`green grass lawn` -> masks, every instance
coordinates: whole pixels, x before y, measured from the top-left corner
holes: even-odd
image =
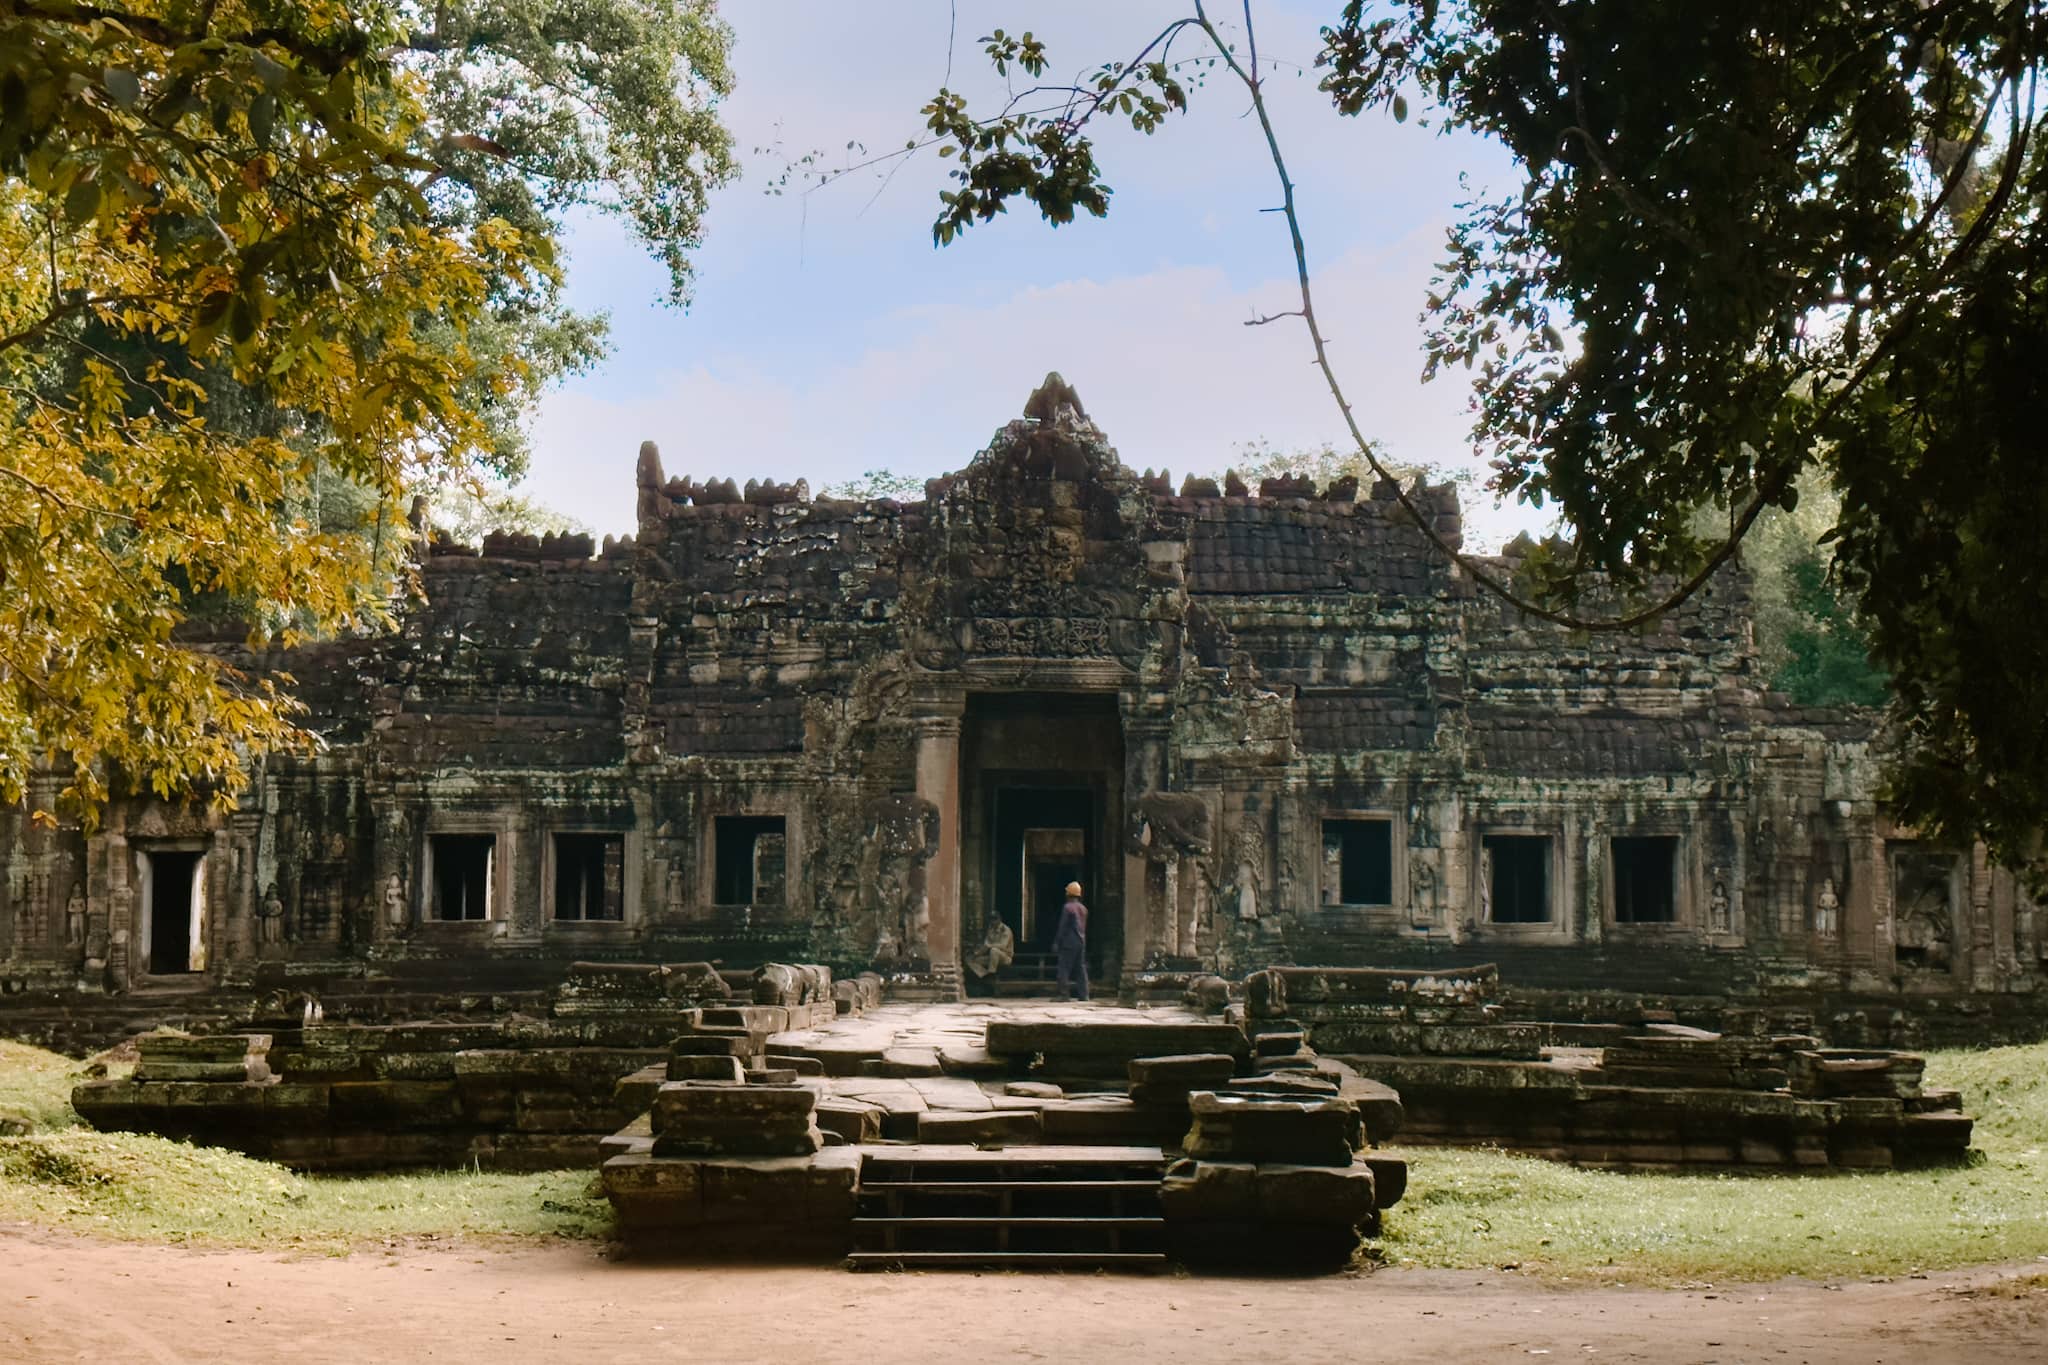
[[[0,1221],[17,1221],[129,1240],[337,1253],[390,1241],[475,1237],[600,1237],[610,1233],[610,1212],[589,1170],[513,1175],[469,1171],[357,1177],[308,1177],[223,1149],[206,1148],[144,1135],[94,1132],[69,1108],[69,1090],[83,1074],[83,1063],[35,1048],[0,1040],[0,1111],[25,1115],[38,1125],[27,1137],[0,1138]]]
[[[1549,1278],[1674,1282],[1875,1275],[2048,1257],[2048,1045],[1930,1054],[1929,1084],[1959,1088],[1974,1116],[1980,1159],[1965,1167],[1913,1172],[1819,1176],[1617,1175],[1496,1153],[1412,1149],[1408,1197],[1390,1215],[1374,1256],[1387,1264],[1453,1268],[1512,1267]],[[138,1135],[97,1133],[81,1127],[67,1100],[83,1064],[38,1049],[0,1041],[0,1111],[25,1115],[38,1126],[26,1137],[0,1138],[0,1218],[124,1239],[339,1253],[392,1241],[487,1237],[604,1237],[610,1214],[588,1170],[513,1176],[472,1172],[355,1177],[306,1177],[233,1153]]]
[[[2048,1257],[2048,1045],[1929,1053],[1928,1084],[1958,1088],[1977,1123],[1974,1142],[1980,1158],[1968,1166],[1906,1172],[1815,1175],[1619,1175],[1485,1151],[1408,1150],[1412,1178],[1405,1201],[1390,1213],[1378,1253],[1387,1263],[1453,1268],[1514,1266],[1546,1276],[1660,1282],[1878,1275]]]

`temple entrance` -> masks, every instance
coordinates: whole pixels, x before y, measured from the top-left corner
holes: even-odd
[[[143,970],[152,976],[194,973],[204,969],[202,851],[165,850],[145,852],[141,858],[143,879],[142,900],[147,920],[144,936],[148,954]]]
[[[1114,832],[1121,828],[1123,764],[1120,718],[1114,695],[1007,693],[970,695],[962,731],[962,938],[968,949],[1000,922],[1012,936],[1019,970],[1031,975],[1047,965],[1067,882],[1080,882],[1090,913],[1088,954],[1091,975],[1100,985],[1113,985],[1122,956],[1122,860]]]
[[[995,835],[997,876],[994,911],[1011,929],[1020,951],[1050,951],[1066,884],[1079,881],[1085,899],[1093,897],[1097,881],[1093,846],[1096,821],[1094,793],[1087,789],[1023,786],[996,789]],[[1006,867],[1013,875],[1000,875]]]

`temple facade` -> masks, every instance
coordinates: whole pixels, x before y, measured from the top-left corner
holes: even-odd
[[[838,501],[783,485],[669,478],[651,444],[640,454],[638,534],[600,551],[585,538],[494,537],[479,550],[421,540],[420,599],[391,637],[325,643],[262,662],[292,675],[324,743],[316,754],[266,759],[236,810],[117,799],[91,834],[0,811],[0,983],[19,994],[201,995],[399,977],[453,992],[556,977],[570,960],[821,962],[943,996],[1048,940],[1066,882],[1083,884],[1097,980],[1125,989],[1281,964],[1500,964],[1504,981],[1563,1000],[1578,992],[1968,1011],[2023,1008],[2043,984],[2048,923],[1981,849],[1935,847],[1892,825],[1878,797],[1870,713],[1801,709],[1767,693],[1758,674],[1744,579],[1729,570],[1652,628],[1579,635],[1525,617],[1478,587],[1418,529],[1459,542],[1456,491],[1268,480],[1260,489],[1167,481],[1123,467],[1070,389],[1053,378],[962,472],[931,482],[924,501]]]

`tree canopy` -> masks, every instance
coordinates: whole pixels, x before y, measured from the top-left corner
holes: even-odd
[[[1768,508],[1792,509],[1809,470],[1839,491],[1828,588],[1854,602],[1876,665],[1891,677],[1889,795],[1897,812],[1938,838],[1984,837],[2004,862],[2038,867],[2048,810],[2047,488],[2037,419],[2048,378],[2048,168],[2038,90],[2048,58],[2048,3],[2032,0],[1348,0],[1323,31],[1321,86],[1342,113],[1415,117],[1496,138],[1513,154],[1521,176],[1464,204],[1429,299],[1428,372],[1470,371],[1477,401],[1474,444],[1493,459],[1497,489],[1558,507],[1570,536],[1558,552],[1527,557],[1516,585],[1474,571],[1535,613],[1579,627],[1627,628],[1668,610],[1734,555]],[[926,105],[927,130],[954,166],[932,230],[941,244],[1021,198],[1056,223],[1110,204],[1093,134],[1114,120],[1149,134],[1186,103],[1197,72],[1225,71],[1267,135],[1301,276],[1299,317],[1355,440],[1367,449],[1325,350],[1281,132],[1271,124],[1250,8],[1228,32],[1199,0],[1138,52],[1071,84],[1044,81],[1049,55],[1029,32],[984,38],[989,60],[1039,81],[997,110],[974,111],[948,90]],[[1579,611],[1580,592],[1594,582],[1636,592],[1638,605],[1611,618]],[[1720,509],[1710,534],[1701,534],[1700,509]]]
[[[388,612],[386,569],[410,493],[517,462],[508,433],[539,384],[596,346],[597,329],[562,308],[555,236],[564,209],[595,199],[623,214],[667,264],[680,298],[708,189],[732,173],[729,142],[714,117],[730,37],[705,0],[483,0],[435,5],[289,0],[139,0],[119,5],[16,0],[0,7],[0,656],[0,800],[22,800],[36,763],[64,764],[67,795],[88,811],[115,781],[231,799],[253,751],[306,741],[282,680],[245,675],[183,639],[194,610],[210,600],[235,602],[261,640],[374,625]]]

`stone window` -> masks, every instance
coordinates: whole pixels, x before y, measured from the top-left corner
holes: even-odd
[[[783,816],[722,816],[715,819],[714,880],[714,904],[727,906],[781,906],[785,898],[786,822]]]
[[[1617,924],[1671,924],[1677,921],[1676,875],[1678,839],[1672,836],[1625,836],[1611,839],[1612,885],[1614,919]]]
[[[496,837],[491,834],[434,834],[429,840],[431,900],[430,917],[440,921],[478,921],[492,919],[493,883]]]
[[[1344,818],[1323,821],[1324,903],[1351,906],[1381,906],[1393,903],[1393,853],[1392,820],[1386,819]]]
[[[621,835],[598,833],[559,833],[554,836],[553,918],[558,921],[616,922],[624,919],[624,841]]]
[[[1496,834],[1483,836],[1482,845],[1486,867],[1483,889],[1487,895],[1488,921],[1497,924],[1538,924],[1550,922],[1551,840],[1548,835]]]
[[[1893,895],[1893,939],[1897,965],[1910,971],[1947,971],[1953,968],[1956,937],[1957,860],[1951,855],[1912,845],[1896,846],[1892,853]]]

